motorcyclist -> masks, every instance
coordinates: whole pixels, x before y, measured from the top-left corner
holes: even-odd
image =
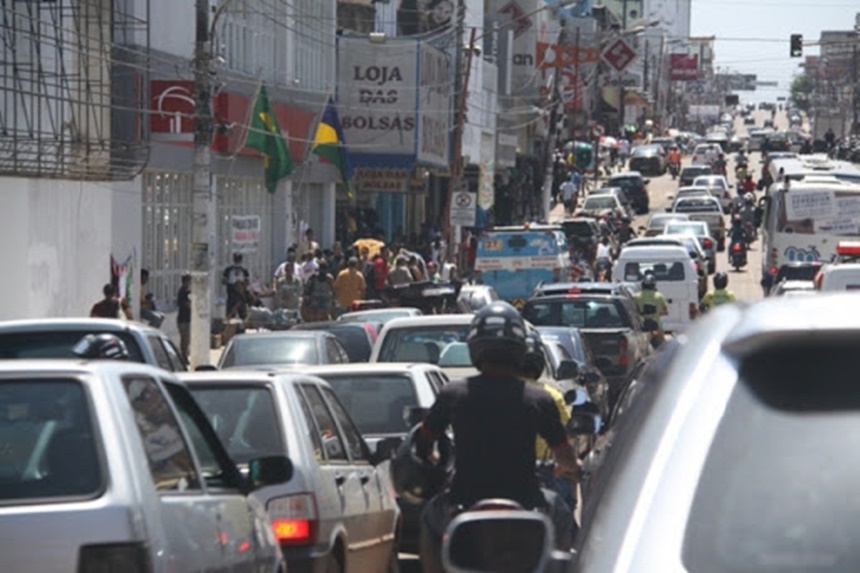
[[[668,154],[668,163],[674,179],[676,176],[680,169],[681,161],[681,152],[677,146],[672,146]]]
[[[755,216],[755,196],[751,193],[746,193],[744,196],[744,202],[738,214],[740,215],[744,228],[747,234],[747,241],[750,242],[755,238],[754,222]]]
[[[91,359],[130,360],[130,355],[124,342],[118,336],[108,333],[102,333],[98,334],[87,334],[76,343],[72,349],[72,353],[80,358]]]
[[[713,285],[714,289],[705,294],[700,305],[702,311],[705,312],[723,304],[731,303],[736,301],[736,296],[732,291],[727,289],[728,281],[728,275],[724,272],[717,272],[713,278]]]
[[[652,338],[652,345],[656,347],[660,345],[665,339],[661,316],[668,316],[668,306],[663,296],[657,289],[656,278],[653,273],[646,273],[641,283],[641,290],[634,295],[634,299],[641,315],[643,319],[646,323],[653,322],[653,324],[645,324],[646,328],[655,333]]]
[[[738,167],[742,167],[746,168],[748,165],[748,159],[744,150],[742,149],[738,151],[735,160],[735,162]]]
[[[416,434],[416,455],[425,460],[433,459],[433,442],[443,435],[449,425],[453,427],[456,449],[454,476],[449,489],[430,500],[422,511],[420,545],[421,561],[424,572],[441,572],[441,541],[445,529],[455,513],[467,509],[481,499],[504,498],[515,501],[527,509],[540,509],[550,516],[555,526],[557,549],[568,550],[572,543],[573,517],[566,505],[556,493],[540,488],[536,474],[535,441],[540,434],[551,447],[556,463],[556,475],[578,480],[579,469],[578,462],[552,397],[540,387],[527,383],[518,376],[523,368],[526,351],[526,325],[519,312],[507,302],[497,300],[476,312],[472,321],[467,341],[472,362],[481,372],[476,376],[451,382],[444,386]]]
[[[566,426],[570,419],[570,414],[563,395],[553,385],[539,380],[545,368],[546,362],[546,356],[540,334],[535,330],[531,329],[527,334],[526,343],[526,352],[522,372],[522,376],[525,381],[539,386],[548,392],[553,399],[560,416],[561,423]],[[573,493],[577,485],[576,481],[569,481],[559,477],[554,477],[552,484],[547,485],[558,493],[567,504],[572,512],[576,509],[576,499]],[[547,462],[553,460],[552,450],[544,438],[538,435],[536,439],[535,450],[536,459],[540,462]]]
[[[741,183],[740,187],[740,191],[742,194],[753,193],[753,195],[756,190],[756,183],[753,179],[753,174],[747,173]]]
[[[726,160],[724,154],[720,153],[716,159],[714,160],[713,165],[714,172],[718,174],[725,175],[726,169]]]
[[[737,243],[741,243],[746,246],[748,243],[747,231],[744,227],[743,220],[739,212],[732,216],[732,223],[728,233],[729,241],[730,245]]]
[[[618,231],[618,239],[621,244],[625,244],[632,239],[636,238],[636,234],[631,225],[631,219],[624,215],[621,219],[621,225]]]

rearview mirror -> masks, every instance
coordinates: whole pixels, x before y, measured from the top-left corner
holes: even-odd
[[[559,365],[557,371],[557,378],[561,380],[570,379],[576,379],[579,375],[579,365],[576,361],[567,359],[569,360],[562,360]]]
[[[602,423],[601,416],[597,414],[578,411],[574,410],[566,427],[568,432],[575,435],[597,435],[601,432]]]
[[[442,557],[444,570],[453,573],[495,573],[503,571],[515,571],[525,573],[539,573],[547,570],[550,560],[566,559],[553,551],[554,530],[550,519],[541,513],[532,511],[488,510],[484,511],[468,511],[456,517],[448,527],[443,538]]]
[[[292,477],[294,469],[291,460],[285,456],[269,456],[252,459],[248,465],[249,469],[248,476],[249,481],[253,489],[257,489],[265,486],[276,485],[289,481]]]

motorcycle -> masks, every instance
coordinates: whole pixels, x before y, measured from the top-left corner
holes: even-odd
[[[673,180],[677,179],[679,175],[680,171],[680,166],[679,164],[675,162],[671,162],[669,165],[669,171]]]
[[[747,265],[747,245],[739,241],[731,242],[729,249],[729,262],[736,272]]]

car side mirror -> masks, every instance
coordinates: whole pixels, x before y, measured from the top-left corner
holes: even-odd
[[[403,441],[402,437],[392,436],[379,440],[376,444],[372,456],[372,464],[377,465],[392,458]]]
[[[214,365],[208,364],[204,364],[206,365],[198,365],[194,370],[195,372],[208,371],[217,371],[217,367]]]
[[[285,456],[267,456],[250,460],[248,467],[248,479],[253,489],[258,489],[265,486],[281,484],[287,482],[292,478],[294,470],[293,464],[289,458]]]
[[[557,378],[562,380],[578,378],[580,370],[579,365],[576,361],[567,359],[569,360],[562,360],[559,365],[557,371]]]
[[[444,570],[453,573],[488,573],[502,571],[516,571],[524,573],[536,573],[551,570],[566,570],[571,558],[569,554],[553,551],[554,529],[552,523],[548,517],[539,512],[519,510],[485,510],[481,511],[468,511],[457,516],[448,527],[443,538],[442,557]]]
[[[429,411],[429,408],[415,407],[404,408],[404,422],[408,430],[423,422]]]
[[[577,388],[566,391],[564,395],[564,399],[565,403],[573,407],[576,407],[586,403],[589,398],[587,391],[581,388]]]
[[[599,414],[584,412],[574,410],[569,421],[566,426],[567,431],[571,434],[576,435],[599,435],[602,427],[602,420]]]

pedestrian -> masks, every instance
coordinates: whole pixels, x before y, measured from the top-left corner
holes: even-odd
[[[315,252],[320,249],[319,243],[315,241],[313,229],[309,228],[304,233],[303,243],[301,246],[302,248],[302,252]]]
[[[147,291],[147,287],[149,280],[149,271],[146,269],[141,269],[140,274],[140,315],[141,319],[147,322],[150,327],[159,328],[163,322],[165,315],[157,310],[153,294]]]
[[[312,251],[306,251],[302,257],[301,272],[300,277],[303,284],[307,285],[309,280],[316,275],[319,269],[319,261],[316,253]]]
[[[408,260],[402,256],[398,256],[394,269],[391,269],[388,275],[388,283],[392,286],[398,286],[407,285],[413,282],[413,276],[408,267]]]
[[[347,268],[347,260],[344,256],[343,248],[340,241],[336,241],[332,247],[331,256],[328,260],[332,274],[337,275],[341,271]]]
[[[301,302],[303,290],[303,284],[299,276],[300,269],[298,265],[288,262],[278,269],[282,272],[276,272],[273,289],[276,297],[276,304],[278,308],[293,311],[300,312]]]
[[[114,288],[109,282],[103,286],[103,299],[93,305],[90,312],[90,317],[95,318],[110,318],[115,319],[124,317],[129,320],[133,320],[133,314],[130,307],[125,299],[118,297]]]
[[[353,303],[363,299],[366,291],[366,282],[364,276],[359,270],[359,260],[355,257],[351,257],[348,262],[346,268],[339,272],[334,282],[334,288],[337,305],[336,311],[338,315],[349,310]]]
[[[324,261],[319,264],[318,272],[309,278],[305,286],[305,294],[303,304],[304,313],[306,322],[310,322],[327,321],[331,320],[331,314],[334,304],[334,279],[329,273],[329,268],[327,263]]]
[[[418,257],[413,254],[408,258],[408,267],[411,274],[413,282],[421,282],[425,280],[423,267],[419,263]]]
[[[455,280],[457,277],[457,267],[455,262],[456,260],[454,255],[449,255],[446,260],[446,262],[442,265],[441,274],[441,280],[445,282],[449,282]]]
[[[239,298],[238,289],[239,283],[243,283],[243,287],[247,287],[250,276],[249,272],[243,265],[243,257],[242,253],[234,253],[232,258],[233,264],[225,268],[222,274],[222,278],[221,282],[226,286],[227,297],[226,304],[226,309],[228,313],[236,306]]]
[[[191,275],[186,273],[181,276],[181,285],[177,294],[177,326],[180,338],[179,350],[183,360],[188,364],[189,356],[191,315],[191,301],[190,297]]]
[[[562,183],[560,189],[566,214],[572,214],[576,207],[577,195],[577,186],[572,179],[572,175]]]

